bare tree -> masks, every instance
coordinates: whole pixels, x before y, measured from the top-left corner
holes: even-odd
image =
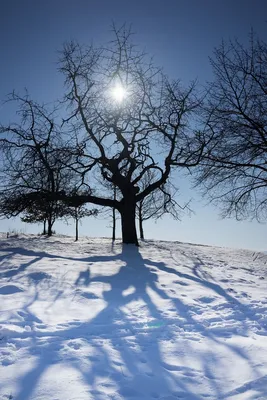
[[[223,42],[214,52],[214,56],[211,61],[214,73],[214,80],[208,88],[206,107],[204,111],[205,130],[198,138],[206,148],[202,165],[196,181],[204,186],[204,190],[209,196],[211,200],[221,204],[223,217],[233,215],[238,219],[249,218],[266,219],[267,215],[267,96],[267,44],[256,38],[252,32],[248,48],[237,41],[233,41],[227,44]]]
[[[0,143],[2,154],[0,193],[0,214],[6,217],[16,216],[22,213],[22,219],[26,222],[47,222],[48,226],[47,233],[51,237],[53,225],[56,219],[64,216],[64,205],[61,200],[54,197],[55,194],[67,189],[72,181],[73,173],[63,165],[63,161],[70,163],[70,152],[64,152],[62,135],[55,121],[55,110],[51,111],[31,100],[27,94],[23,97],[13,93],[9,97],[9,101],[16,102],[19,122],[10,124],[6,126],[0,125]]]
[[[75,223],[75,241],[79,241],[79,223],[83,218],[93,216],[97,216],[99,210],[95,209],[89,209],[84,205],[79,205],[81,206],[68,207],[67,209],[65,205],[64,211],[65,211],[64,215],[66,218],[71,217],[74,219]]]
[[[69,116],[64,121],[73,131],[73,141],[80,152],[76,152],[76,170],[81,174],[82,180],[90,185],[88,191],[79,196],[74,196],[69,200],[77,203],[88,202],[115,209],[121,214],[123,243],[138,243],[135,224],[136,204],[167,183],[172,167],[189,168],[198,164],[203,149],[196,147],[197,142],[192,140],[194,133],[190,123],[194,118],[194,113],[199,104],[195,94],[195,84],[184,90],[179,81],[171,81],[141,52],[132,43],[131,32],[124,27],[117,31],[114,27],[115,39],[108,47],[101,48],[85,47],[73,42],[65,45],[60,59],[60,69],[64,75],[67,90],[65,100]],[[110,183],[117,189],[117,198],[100,191],[96,183],[100,179]],[[153,179],[145,186],[141,185],[149,171],[153,171]]]

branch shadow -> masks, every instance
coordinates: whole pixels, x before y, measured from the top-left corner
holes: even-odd
[[[199,375],[194,366],[187,366],[187,356],[194,351],[194,345],[188,340],[184,340],[182,346],[178,343],[179,335],[183,338],[186,333],[196,333],[192,343],[201,336],[209,339],[210,347],[198,361],[202,364],[203,377],[217,400],[226,398],[225,390],[216,379],[213,367],[221,364],[216,352],[216,345],[226,348],[244,361],[252,370],[257,379],[262,379],[252,359],[240,348],[222,341],[219,335],[212,332],[193,316],[194,307],[186,305],[179,297],[168,294],[159,284],[158,273],[174,274],[180,281],[181,285],[195,283],[212,291],[227,302],[230,307],[236,308],[255,319],[256,317],[251,310],[228,293],[219,285],[199,276],[197,262],[192,269],[192,274],[183,273],[161,262],[157,262],[143,257],[139,249],[128,245],[123,248],[121,253],[112,255],[81,258],[72,258],[73,262],[83,262],[87,264],[85,270],[79,272],[78,278],[73,282],[74,286],[90,288],[95,282],[104,286],[102,294],[105,305],[92,319],[84,322],[74,321],[62,329],[41,331],[34,330],[34,322],[43,323],[39,318],[30,313],[29,308],[38,298],[38,284],[36,284],[36,294],[32,301],[24,307],[25,319],[30,319],[33,323],[30,332],[15,333],[14,339],[24,340],[31,338],[36,360],[35,367],[19,379],[20,389],[15,400],[28,400],[32,395],[38,383],[47,369],[54,364],[62,361],[60,353],[71,354],[66,359],[69,365],[79,372],[88,391],[95,400],[102,400],[107,388],[103,384],[105,378],[110,391],[116,383],[116,390],[122,398],[157,398],[169,400],[177,399],[198,400],[203,399],[204,394],[198,394],[192,389]],[[97,276],[91,276],[91,265],[95,263],[104,263],[115,261],[121,265],[113,275],[107,276],[100,270]],[[181,352],[174,363],[165,359],[162,347],[163,342],[169,342]],[[19,272],[23,272],[30,264],[39,260],[43,257],[66,259],[43,252],[23,251],[23,255],[31,256],[39,254],[35,259],[19,268]],[[94,355],[90,354],[86,362],[81,364],[79,351],[82,347],[89,348],[93,342]],[[164,305],[168,311],[173,310],[175,314],[171,319],[158,304]],[[98,343],[100,339],[109,341],[101,346]],[[54,339],[43,344],[43,339],[48,337]],[[243,322],[244,333],[248,333],[245,320]],[[38,347],[46,350],[35,353]],[[265,395],[262,390],[258,394]],[[14,248],[17,254],[19,249]]]

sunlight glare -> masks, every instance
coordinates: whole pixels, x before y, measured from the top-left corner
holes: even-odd
[[[112,96],[116,102],[121,103],[125,98],[127,94],[127,92],[124,87],[120,84],[116,84],[118,85],[114,86],[111,92]]]

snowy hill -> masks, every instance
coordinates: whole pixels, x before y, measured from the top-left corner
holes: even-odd
[[[75,244],[71,238],[57,237],[49,239],[35,236],[12,237],[7,239],[3,236],[0,241],[0,399],[31,400],[120,400],[124,399],[199,400],[206,399],[267,400],[267,254],[171,242],[145,241],[138,249],[131,246],[112,245],[110,240],[85,238]]]

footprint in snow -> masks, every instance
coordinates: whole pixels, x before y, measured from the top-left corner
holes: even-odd
[[[118,361],[113,361],[113,364],[117,366],[123,366],[124,364],[122,362]]]
[[[40,324],[36,325],[36,328],[39,329],[46,329],[47,327],[47,325],[43,324]]]
[[[76,342],[71,342],[66,345],[70,348],[73,348],[75,350],[79,350],[81,348],[81,344]]]
[[[228,288],[227,290],[228,292],[237,294],[237,291],[231,288]]]
[[[147,361],[145,358],[140,358],[139,361],[144,364],[148,362]]]
[[[247,293],[245,292],[241,292],[241,296],[239,297],[244,297],[248,298],[252,297]]]
[[[174,365],[169,364],[164,362],[161,362],[162,367],[170,371],[180,371],[183,369],[180,366]]]
[[[213,297],[209,297],[205,296],[203,297],[201,297],[198,299],[200,302],[208,304],[213,302],[215,299]]]
[[[94,294],[95,293],[87,292],[83,292],[79,294],[81,295],[81,296],[88,299],[98,299],[99,297]]]
[[[51,279],[52,277],[52,276],[44,272],[31,272],[33,273],[29,273],[27,276],[33,280],[33,281],[38,282],[45,279]]]
[[[178,280],[172,282],[175,284],[178,284],[182,286],[188,286],[188,283]]]
[[[99,299],[99,297],[94,294],[95,293],[79,290],[81,289],[76,289],[76,294],[80,295],[80,296],[85,298],[88,299]]]

